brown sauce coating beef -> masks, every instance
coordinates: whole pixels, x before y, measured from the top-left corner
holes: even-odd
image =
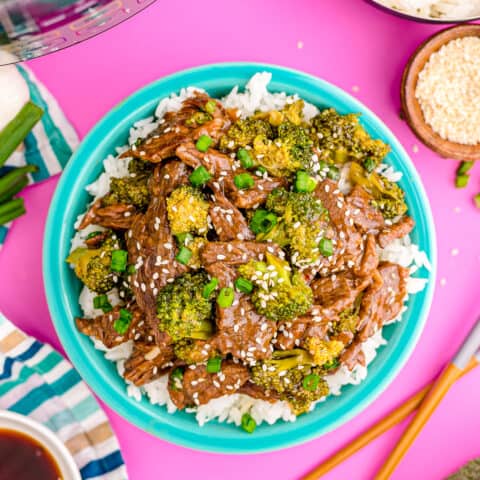
[[[364,246],[363,256],[361,260],[359,265],[354,269],[355,274],[361,277],[369,277],[378,266],[379,262],[379,259],[376,246],[376,240],[373,234],[370,233],[366,235],[366,240]]]
[[[138,218],[137,210],[133,205],[123,204],[116,204],[103,207],[101,198],[93,204],[83,218],[77,230],[81,230],[92,224],[101,226],[106,228],[110,228],[118,230],[125,230],[130,228]]]
[[[164,344],[160,346],[151,343],[135,342],[132,354],[126,361],[125,364],[124,378],[136,385],[140,386],[152,381],[166,373],[166,370],[172,366],[175,357],[172,346]]]
[[[357,338],[344,350],[340,357],[340,364],[344,365],[351,371],[358,364],[365,366],[366,362],[364,353],[362,349],[362,341]]]
[[[381,212],[371,204],[373,197],[362,187],[358,185],[355,185],[347,197],[346,200],[352,212],[352,216],[355,226],[363,233],[372,233],[376,234],[384,228],[385,224],[384,218]]]
[[[404,216],[397,222],[392,225],[385,228],[379,233],[378,238],[378,243],[382,249],[384,248],[393,241],[403,237],[411,232],[415,225],[414,220],[410,217]]]
[[[194,169],[200,166],[204,166],[205,168],[214,179],[219,179],[232,171],[232,159],[228,156],[210,147],[207,152],[200,152],[196,147],[194,143],[190,142],[179,146],[176,150],[176,156],[184,163]]]
[[[236,392],[239,393],[244,394],[256,399],[267,401],[272,403],[280,399],[279,394],[274,390],[267,390],[251,382],[247,382]]]
[[[230,242],[211,242],[202,250],[202,261],[206,265],[220,261],[227,265],[240,265],[246,263],[251,259],[263,261],[267,252],[277,256],[281,256],[281,249],[275,243],[265,243],[250,241],[243,241],[235,240]]]
[[[180,410],[186,407],[205,404],[212,399],[228,394],[236,393],[249,379],[249,372],[246,366],[227,360],[222,360],[221,371],[217,373],[207,373],[205,365],[195,365],[185,368],[182,381],[182,388],[178,389],[172,388],[172,381],[169,381],[169,391],[171,399]]]
[[[282,350],[289,350],[294,348],[299,345],[304,336],[307,329],[312,321],[312,317],[310,315],[298,317],[290,321],[283,321],[279,323],[278,328],[275,345],[276,348]]]
[[[171,162],[161,166],[157,166],[150,180],[149,187],[151,194],[151,201],[146,213],[138,219],[126,236],[129,262],[136,265],[136,273],[132,275],[132,290],[140,309],[144,311],[147,319],[152,327],[156,332],[156,298],[160,289],[177,276],[185,272],[187,268],[175,260],[175,242],[169,228],[166,205],[166,198],[174,189],[188,181],[188,168],[180,162]]]

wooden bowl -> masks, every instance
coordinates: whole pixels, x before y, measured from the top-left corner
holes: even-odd
[[[474,145],[466,145],[450,141],[442,138],[425,121],[421,107],[415,95],[418,76],[433,53],[437,51],[444,45],[454,39],[472,36],[480,36],[480,25],[472,24],[462,24],[441,31],[422,43],[414,53],[407,64],[402,77],[401,92],[402,109],[408,124],[418,138],[426,145],[442,157],[460,160],[475,160],[480,159],[480,144]]]

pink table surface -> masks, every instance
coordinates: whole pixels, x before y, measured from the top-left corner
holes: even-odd
[[[422,177],[432,205],[438,238],[438,276],[434,301],[426,328],[409,362],[385,393],[359,416],[334,432],[304,445],[279,452],[245,457],[200,453],[166,443],[139,430],[105,407],[120,440],[132,480],[191,479],[296,478],[348,441],[433,377],[454,351],[480,311],[479,284],[480,280],[479,213],[472,205],[471,196],[480,189],[478,167],[467,190],[457,190],[452,186],[456,162],[439,158],[420,143],[399,116],[399,82],[405,62],[418,44],[441,27],[411,22],[381,12],[360,0],[248,0],[233,3],[223,0],[160,1],[136,17],[96,38],[67,50],[28,63],[56,96],[82,137],[114,105],[131,92],[151,81],[177,70],[206,63],[238,60],[274,63],[306,71],[340,86],[354,95],[379,115],[398,137],[411,156]],[[24,192],[28,214],[15,223],[0,256],[0,309],[19,326],[39,338],[61,348],[49,317],[42,284],[41,257],[43,228],[50,200],[57,181],[56,177]],[[469,459],[480,454],[478,403],[480,399],[479,370],[471,373],[452,389],[391,478],[432,480],[442,478]],[[403,425],[387,433],[324,478],[369,480],[401,434]]]

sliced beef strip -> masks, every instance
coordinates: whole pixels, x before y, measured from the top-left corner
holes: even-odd
[[[215,202],[210,208],[209,213],[212,223],[220,241],[241,240],[252,240],[256,237],[250,229],[244,216],[225,196],[222,190],[214,187],[214,192]]]
[[[224,355],[230,354],[234,357],[248,362],[260,359],[268,358],[272,355],[270,343],[276,331],[276,323],[257,313],[248,295],[235,291],[235,297],[232,306],[227,308],[216,306],[216,320],[217,332],[209,342]],[[231,267],[219,262],[206,266],[208,274],[219,279],[219,288],[232,287],[236,276],[235,270]]]
[[[354,273],[361,277],[369,277],[377,268],[379,263],[379,259],[376,246],[376,237],[370,233],[366,235],[366,239],[364,247],[363,256],[361,260],[359,265],[354,269]]]
[[[280,257],[283,253],[277,244],[265,242],[266,243],[235,240],[230,242],[209,242],[203,250],[202,255],[202,262],[206,265],[220,261],[227,265],[238,265],[246,263],[252,259],[263,261],[267,252]]]
[[[397,222],[390,226],[386,227],[379,233],[378,238],[378,243],[381,248],[385,248],[389,244],[396,239],[402,238],[403,237],[411,232],[415,225],[414,220],[408,216],[404,216]]]
[[[363,233],[372,233],[376,234],[384,228],[385,224],[384,218],[381,212],[376,208],[372,204],[373,197],[362,187],[356,184],[346,198],[346,199],[351,211],[355,226]]]
[[[161,166],[157,166],[150,180],[151,201],[146,213],[139,218],[126,235],[129,262],[136,265],[136,273],[132,275],[131,287],[139,306],[144,312],[153,330],[158,333],[156,313],[156,298],[160,289],[177,276],[187,271],[186,267],[175,260],[175,242],[170,231],[167,217],[166,198],[174,189],[188,181],[188,168],[180,162],[174,161]]]
[[[221,371],[213,374],[206,371],[205,365],[195,365],[185,368],[182,381],[182,387],[178,390],[172,388],[172,382],[169,380],[169,393],[172,400],[180,411],[186,407],[205,404],[212,399],[228,394],[236,393],[249,379],[249,372],[247,368],[241,364],[228,360],[223,360],[221,366]]]
[[[176,156],[182,160],[185,164],[194,169],[200,166],[204,166],[211,176],[216,180],[232,172],[232,159],[228,156],[210,147],[207,152],[200,152],[196,147],[194,143],[190,142],[180,145],[176,150]]]
[[[283,321],[279,324],[275,343],[275,347],[282,350],[290,350],[299,345],[307,329],[312,321],[312,317],[308,315],[304,316],[298,317],[290,321]]]
[[[280,399],[279,394],[274,390],[267,390],[249,381],[242,386],[237,392],[238,393],[244,394],[256,399],[267,401],[272,403]]]
[[[110,228],[118,230],[127,230],[138,220],[138,211],[133,205],[125,204],[117,204],[104,207],[102,205],[102,199],[98,199],[90,208],[83,218],[77,230],[82,230],[91,224],[98,225],[106,228]]]
[[[122,157],[134,157],[154,163],[158,163],[168,158],[173,157],[178,146],[182,144],[197,139],[201,134],[206,134],[217,140],[229,127],[231,123],[230,118],[226,113],[222,106],[217,102],[217,107],[212,120],[201,126],[189,125],[187,123],[195,113],[200,112],[207,102],[212,99],[205,94],[198,92],[195,96],[184,101],[181,109],[177,112],[167,112],[161,121],[159,127],[138,145],[131,146],[133,147],[122,155]]]
[[[343,351],[340,357],[339,361],[341,365],[345,365],[351,372],[357,364],[365,366],[366,362],[364,353],[362,349],[362,342],[360,339],[356,339]]]
[[[125,379],[138,386],[143,385],[163,375],[172,366],[175,357],[172,346],[164,344],[160,346],[151,343],[135,342],[132,354],[125,362],[125,370],[123,375]]]
[[[98,316],[94,318],[75,318],[76,326],[80,332],[88,336],[93,337],[102,342],[108,348],[112,348],[128,340],[133,339],[137,332],[137,328],[143,319],[143,315],[139,308],[135,306],[127,306],[126,307],[116,306],[109,312]],[[120,312],[121,308],[127,308],[132,314],[132,320],[128,330],[124,335],[120,335],[114,328],[114,322],[120,318]]]
[[[366,291],[361,303],[359,326],[361,330],[358,335],[361,341],[365,340],[375,333],[375,331],[383,326],[383,324],[394,319],[400,314],[406,293],[406,280],[408,277],[408,270],[400,265],[388,262],[383,262],[379,265],[378,272],[379,276],[371,286]]]
[[[103,231],[90,238],[85,239],[85,243],[89,249],[95,249],[100,247],[106,239],[110,236],[110,232],[108,231]]]
[[[353,276],[350,272],[343,272],[345,273],[333,274],[328,277],[322,277],[315,280],[310,285],[314,295],[315,303],[321,306],[324,310],[327,309],[337,314],[346,309],[351,308],[355,300],[361,292],[367,288],[370,282],[369,278],[362,278]]]
[[[318,184],[314,192],[315,196],[321,200],[322,204],[328,211],[332,229],[325,236],[331,239],[334,244],[334,254],[326,258],[322,259],[319,271],[320,275],[325,276],[333,272],[337,272],[352,268],[359,265],[362,257],[363,243],[361,235],[356,229],[354,223],[353,214],[343,195],[338,188],[338,184],[331,180],[327,179]]]

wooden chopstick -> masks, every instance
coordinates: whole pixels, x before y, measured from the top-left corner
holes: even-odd
[[[388,430],[405,419],[418,408],[429,391],[434,382],[432,381],[420,391],[410,397],[402,404],[366,431],[359,435],[347,445],[335,453],[322,463],[299,479],[301,480],[316,480],[328,472]],[[462,371],[460,375],[461,377],[479,364],[480,354],[479,357],[472,356],[467,366]]]
[[[375,477],[375,480],[388,480],[394,471],[396,467],[406,453],[434,411],[450,388],[460,377],[463,371],[467,366],[472,356],[478,349],[480,345],[480,319],[479,319],[455,355],[434,383],[421,403],[414,417],[408,426],[385,462],[380,469]]]

